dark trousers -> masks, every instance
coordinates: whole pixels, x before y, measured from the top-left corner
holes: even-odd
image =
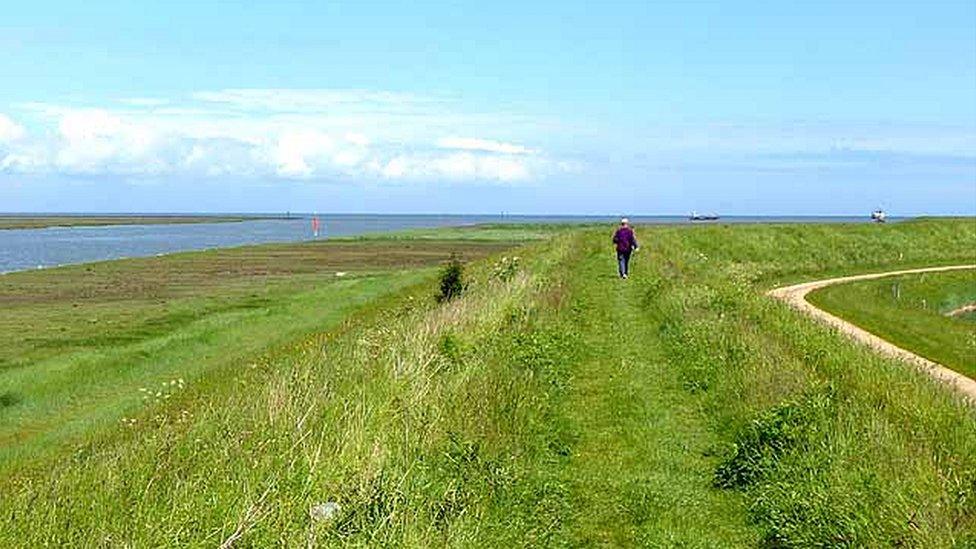
[[[618,268],[619,276],[623,277],[629,275],[629,264],[631,256],[632,250],[626,251],[618,251],[617,254],[618,264]]]

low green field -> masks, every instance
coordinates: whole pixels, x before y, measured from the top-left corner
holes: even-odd
[[[553,224],[547,225],[510,223],[512,224],[497,224],[487,223],[467,226],[436,228],[418,228],[386,233],[368,233],[363,235],[331,238],[335,241],[370,241],[374,240],[391,241],[455,240],[486,241],[512,241],[525,242],[537,240],[544,240],[584,228],[584,225],[568,224]]]
[[[976,303],[976,269],[972,270],[926,273],[835,285],[813,292],[808,297],[812,303],[902,347],[971,377],[976,378],[976,325],[964,316],[949,316],[949,313],[963,306]]]
[[[473,259],[513,246],[505,242],[430,241],[406,243],[376,241],[365,244],[320,242],[305,244],[256,246],[91,264],[0,275],[0,461],[0,471],[14,458],[33,458],[78,439],[94,428],[115,422],[161,392],[169,395],[174,381],[184,386],[225,367],[240,367],[252,354],[335,324],[366,303],[419,281],[454,252]]]
[[[53,227],[92,226],[129,225],[140,224],[138,225],[203,223],[236,222],[257,219],[257,217],[231,216],[197,216],[173,215],[111,216],[66,215],[34,216],[8,215],[0,215],[0,230],[7,229],[31,229]]]
[[[443,304],[432,298],[438,282],[432,270],[408,271],[408,280],[334,290],[349,292],[315,296],[326,308],[360,295],[363,305],[309,322],[286,341],[232,355],[233,344],[214,343],[227,364],[200,372],[197,379],[160,387],[113,424],[53,452],[57,459],[36,461],[12,455],[0,484],[0,538],[9,545],[202,546],[421,546],[948,547],[976,543],[976,411],[953,393],[902,363],[879,356],[763,294],[771,285],[848,273],[964,262],[976,245],[976,226],[969,221],[925,221],[887,225],[638,227],[642,245],[630,281],[616,279],[608,228],[579,228],[468,264],[465,295]],[[298,292],[291,313],[255,327],[254,334],[283,329],[316,309]],[[184,365],[209,352],[203,344],[179,362]],[[27,399],[0,412],[14,415]],[[277,306],[279,294],[256,310]],[[157,350],[145,349],[150,364]]]

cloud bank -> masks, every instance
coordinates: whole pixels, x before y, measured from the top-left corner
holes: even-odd
[[[623,129],[598,123],[580,126],[505,112],[470,112],[450,98],[364,90],[301,89],[227,89],[195,92],[182,97],[129,97],[98,105],[37,103],[10,105],[0,112],[0,174],[83,175],[158,178],[251,178],[263,180],[317,180],[399,182],[430,181],[514,184],[545,180],[563,182],[566,175],[599,179],[623,174],[637,180],[650,173],[684,171],[786,173],[854,166],[915,166],[919,169],[948,169],[971,174],[976,167],[976,130],[971,122],[955,125],[817,122],[642,124]]]
[[[534,151],[523,146],[514,144],[483,139],[458,137],[449,137],[438,140],[437,144],[440,148],[447,149],[454,149],[518,155],[532,154]]]
[[[233,89],[195,92],[185,99],[142,97],[120,99],[111,105],[97,107],[34,103],[18,105],[17,122],[11,114],[0,113],[0,172],[143,176],[247,177],[291,179],[367,178],[378,180],[435,180],[515,183],[533,180],[567,169],[568,164],[526,145],[482,137],[485,133],[506,129],[504,117],[457,112],[448,101],[395,93],[346,90]]]

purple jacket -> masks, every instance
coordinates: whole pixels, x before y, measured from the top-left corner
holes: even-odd
[[[613,237],[613,242],[615,243],[617,252],[628,252],[639,247],[633,230],[629,227],[620,227],[615,233]]]

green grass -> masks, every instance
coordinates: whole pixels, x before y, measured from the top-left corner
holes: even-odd
[[[672,367],[678,371],[688,392],[699,396],[713,427],[724,439],[712,452],[721,459],[714,476],[715,484],[745,496],[750,520],[759,530],[763,544],[795,546],[949,546],[973,541],[976,522],[976,413],[952,393],[900,361],[882,358],[762,294],[769,287],[791,281],[823,278],[830,275],[966,262],[976,241],[976,226],[969,220],[907,223],[884,226],[708,228],[692,233],[664,230],[649,242],[659,278],[646,280],[648,302],[666,310],[663,336]]]
[[[357,236],[337,237],[331,240],[346,241],[374,241],[405,240],[412,241],[435,240],[496,241],[524,242],[536,240],[544,240],[580,229],[584,225],[568,224],[552,224],[548,225],[511,223],[509,224],[481,224],[457,227],[410,229],[400,231],[369,233]]]
[[[137,224],[141,225],[203,223],[236,222],[263,218],[247,216],[198,216],[176,215],[140,215],[106,216],[70,215],[44,215],[38,216],[6,215],[0,214],[0,230],[7,229],[32,229],[52,227],[131,225]]]
[[[469,288],[460,299],[436,303],[436,278],[425,275],[308,336],[236,358],[166,399],[150,399],[120,423],[59,452],[59,460],[33,464],[23,461],[0,480],[0,539],[24,546],[53,545],[213,546],[229,540],[244,546],[750,546],[949,546],[976,542],[976,413],[953,393],[902,363],[876,355],[763,294],[773,284],[839,273],[960,262],[976,244],[976,226],[965,219],[872,226],[714,226],[644,228],[630,281],[618,281],[606,229],[578,229],[520,249],[518,269],[497,268],[498,256],[468,264]],[[311,506],[328,501],[340,503],[341,511],[330,522],[310,519]]]
[[[431,276],[431,269],[455,252],[475,258],[507,248],[508,244],[431,241],[420,243],[360,245],[321,243],[257,246],[72,266],[58,269],[8,274],[0,278],[0,391],[0,469],[47,454],[83,437],[91,430],[116,423],[129,412],[142,409],[143,401],[169,397],[174,379],[188,384],[222,369],[238,367],[256,353],[334,325],[364,304]]]
[[[895,344],[971,377],[976,378],[976,325],[964,317],[951,317],[946,314],[964,305],[976,303],[976,270],[926,273],[835,285],[810,293],[809,301]]]

